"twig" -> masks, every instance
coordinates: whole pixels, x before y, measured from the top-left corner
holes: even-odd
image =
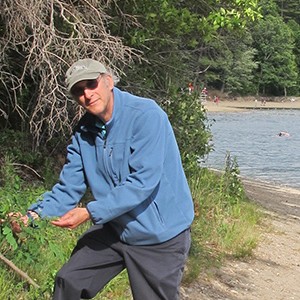
[[[28,274],[23,271],[16,266],[12,261],[8,260],[5,256],[0,253],[0,260],[1,260],[5,263],[18,274],[30,284],[34,286],[35,288],[39,288],[40,286],[32,279],[28,276]]]
[[[40,175],[39,175],[37,171],[34,170],[34,169],[27,165],[18,163],[12,163],[12,165],[17,166],[28,168],[30,170],[39,178],[43,180],[45,179]]]
[[[141,61],[144,54],[140,51],[125,45],[122,38],[112,35],[107,26],[113,21],[107,13],[106,7],[111,6],[111,1],[116,5],[117,0],[87,1],[72,1],[54,0],[48,1],[34,0],[30,1],[12,0],[7,1],[1,0],[0,11],[0,20],[5,20],[5,32],[1,32],[0,47],[0,74],[1,92],[5,93],[2,98],[8,98],[5,108],[0,109],[0,117],[6,117],[11,111],[15,111],[22,120],[22,124],[30,127],[30,131],[33,137],[33,148],[37,149],[42,141],[48,141],[57,134],[69,136],[73,129],[74,122],[78,121],[79,106],[75,105],[66,92],[63,76],[70,65],[79,58],[89,57],[99,60],[106,64],[119,75],[123,73],[122,68],[135,60]],[[123,13],[117,5],[122,28],[126,31],[139,25],[136,16]],[[23,57],[18,70],[11,70],[6,58],[11,52],[19,54]],[[30,97],[25,108],[19,96],[30,89],[29,82],[33,82],[37,90],[34,97]]]

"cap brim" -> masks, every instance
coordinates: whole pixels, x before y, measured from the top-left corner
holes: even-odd
[[[85,80],[90,80],[97,79],[101,73],[99,72],[92,72],[94,73],[84,74],[78,74],[77,76],[73,77],[71,81],[69,82],[68,87],[68,91],[71,92],[72,87],[79,82]]]

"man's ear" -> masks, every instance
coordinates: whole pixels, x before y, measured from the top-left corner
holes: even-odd
[[[114,82],[112,76],[108,75],[107,74],[104,78],[105,84],[110,90],[112,90],[114,86]]]

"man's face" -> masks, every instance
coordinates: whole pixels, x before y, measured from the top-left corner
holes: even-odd
[[[89,80],[84,80],[77,83],[71,88],[71,93],[75,100],[90,113],[99,117],[102,121],[106,123],[112,117],[113,109],[113,88],[114,84],[112,79],[110,75],[104,74],[100,74],[97,79]]]

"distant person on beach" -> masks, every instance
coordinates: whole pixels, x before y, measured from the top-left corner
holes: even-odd
[[[201,92],[201,94],[206,95],[207,97],[208,93],[207,89],[208,88],[204,87]]]
[[[218,96],[214,96],[214,102],[217,106],[219,104],[220,100]]]

